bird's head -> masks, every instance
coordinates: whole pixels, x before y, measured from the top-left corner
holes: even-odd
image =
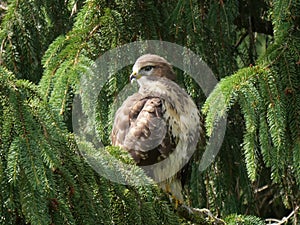
[[[135,80],[139,81],[142,77],[152,76],[157,77],[165,77],[171,80],[175,80],[175,74],[170,63],[163,58],[157,55],[150,54],[146,54],[138,58],[135,63],[132,70],[132,75],[131,73],[130,78],[131,82]]]

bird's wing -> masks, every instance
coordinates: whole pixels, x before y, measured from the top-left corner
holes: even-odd
[[[143,97],[138,93],[135,93],[127,98],[120,107],[115,114],[115,117],[113,126],[111,134],[112,145],[116,146],[120,146],[122,147],[127,134],[130,128],[130,118],[129,114],[131,113],[131,107],[138,101]]]
[[[112,133],[112,144],[122,147],[129,151],[138,164],[142,165],[155,163],[155,162],[159,161],[159,157],[167,157],[170,152],[174,149],[175,145],[172,141],[172,137],[170,137],[164,115],[165,111],[163,103],[163,100],[158,97],[146,96],[137,93],[127,98],[115,115],[115,120]]]

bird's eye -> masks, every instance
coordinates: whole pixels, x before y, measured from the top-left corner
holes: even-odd
[[[153,66],[145,66],[143,69],[148,72],[149,71],[150,71],[155,67]]]

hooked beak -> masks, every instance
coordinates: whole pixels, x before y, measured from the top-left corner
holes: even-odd
[[[130,76],[130,82],[133,83],[133,82],[141,77],[141,75],[140,75],[135,72],[133,72]]]

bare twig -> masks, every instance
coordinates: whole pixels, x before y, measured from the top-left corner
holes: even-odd
[[[284,217],[280,220],[271,218],[269,219],[264,220],[266,221],[266,224],[271,225],[283,225],[285,223],[293,216],[298,212],[299,208],[299,206],[298,206],[286,217]]]
[[[265,190],[269,188],[269,185],[265,185],[265,186],[255,189],[254,192],[256,194]]]
[[[6,9],[8,9],[6,5],[0,4],[0,9],[6,11],[8,10]]]
[[[221,219],[220,219],[213,215],[213,213],[208,209],[204,208],[202,209],[190,207],[186,205],[181,205],[179,211],[180,209],[180,215],[184,217],[184,218],[189,220],[194,216],[196,215],[199,216],[204,219],[206,218],[210,220],[209,221],[214,222],[214,224],[219,225],[225,225],[226,223]]]

